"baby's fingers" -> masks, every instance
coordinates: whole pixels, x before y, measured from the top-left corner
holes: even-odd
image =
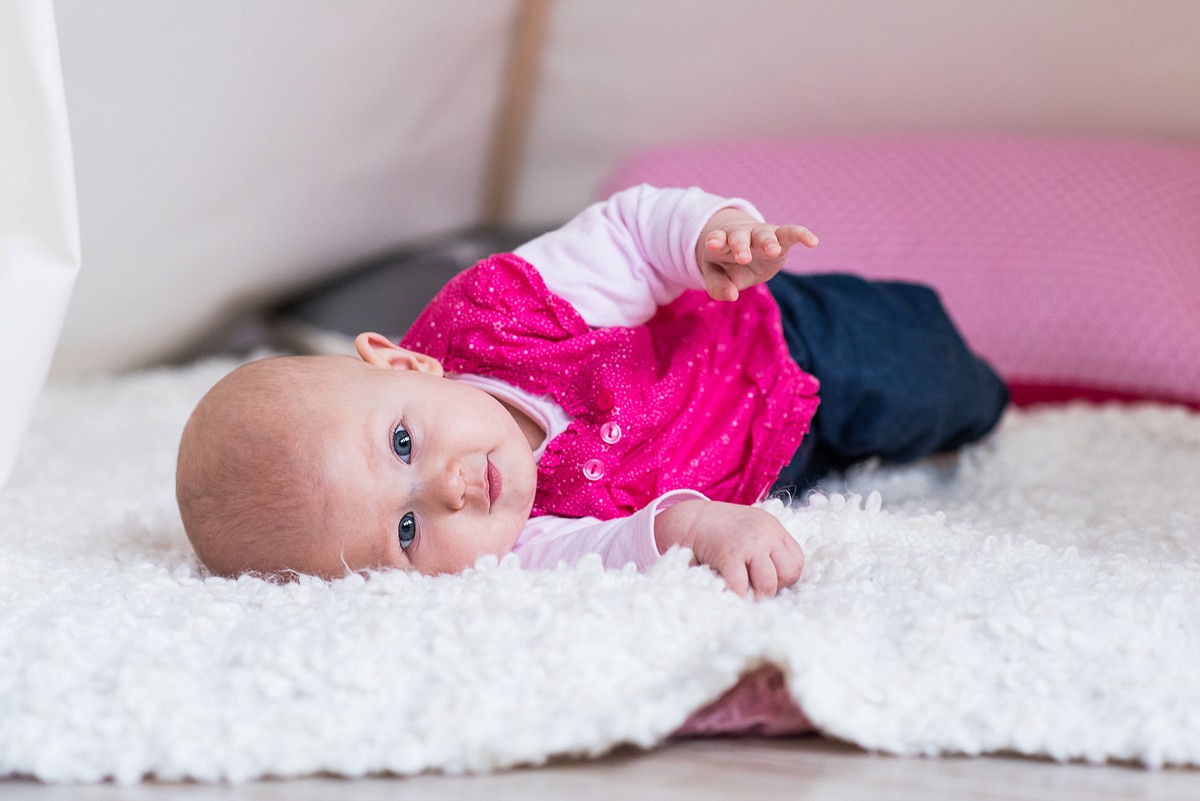
[[[751,237],[754,250],[770,258],[778,257],[783,251],[773,226],[763,225],[755,228]]]
[[[718,254],[722,252],[727,246],[727,232],[723,229],[716,229],[708,234],[706,241],[706,247],[709,253]]]
[[[751,250],[751,231],[743,227],[739,227],[727,232],[727,244],[736,264],[749,264],[753,258]]]
[[[810,248],[815,247],[820,243],[818,237],[806,228],[800,225],[791,224],[777,227],[775,235],[781,245],[786,248],[798,243]]]
[[[751,585],[754,589],[757,597],[773,597],[779,589],[779,577],[776,570],[776,566],[772,559],[770,554],[760,554],[752,557],[749,566],[749,577]]]
[[[745,597],[749,592],[751,585],[751,579],[747,571],[747,565],[742,561],[735,559],[731,559],[722,563],[717,570],[729,590],[740,596]]]
[[[798,581],[803,571],[804,561],[803,553],[798,544],[789,536],[786,541],[772,550],[771,556],[779,581],[779,588],[782,589],[793,585]]]
[[[728,301],[735,301],[739,294],[736,284],[725,274],[717,269],[709,269],[704,272],[705,288],[710,297],[715,300]]]

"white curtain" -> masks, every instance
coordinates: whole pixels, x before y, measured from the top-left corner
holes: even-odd
[[[0,0],[0,488],[7,481],[23,434],[47,373],[79,266],[80,254],[73,167],[52,0]]]

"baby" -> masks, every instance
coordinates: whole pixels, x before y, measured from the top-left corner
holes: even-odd
[[[220,381],[199,403],[181,436],[176,493],[187,534],[204,564],[217,575],[303,573],[332,578],[363,570],[398,568],[433,574],[460,572],[485,554],[515,553],[523,566],[538,569],[597,552],[607,567],[649,566],[671,546],[686,546],[736,593],[770,596],[800,579],[804,553],[775,517],[752,504],[774,489],[811,487],[820,476],[873,456],[900,462],[961,446],[989,432],[1008,400],[997,374],[967,348],[932,291],[918,285],[780,272],[793,246],[816,247],[817,237],[801,226],[766,224],[752,204],[691,189],[657,189],[643,184],[594,205],[560,229],[463,272],[442,289],[398,345],[373,332],[356,337],[357,356],[276,357],[245,364]]]

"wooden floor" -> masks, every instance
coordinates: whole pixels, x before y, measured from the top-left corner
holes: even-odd
[[[244,801],[385,801],[436,799],[507,801],[631,799],[670,800],[743,799],[766,801],[800,799],[950,801],[969,799],[1035,799],[1039,801],[1103,801],[1107,799],[1158,799],[1182,801],[1200,800],[1200,770],[1148,771],[1135,767],[1064,765],[1038,760],[1006,757],[915,759],[873,755],[838,742],[812,737],[777,741],[721,739],[670,744],[649,753],[626,750],[597,761],[563,761],[544,767],[479,777],[424,776],[406,779],[268,781],[236,786],[146,784],[128,787],[105,785],[75,787],[49,786],[27,781],[0,781],[0,797],[5,801],[99,801],[141,799],[145,801],[229,799]]]

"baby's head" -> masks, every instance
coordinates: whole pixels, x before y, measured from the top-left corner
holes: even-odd
[[[179,451],[175,488],[186,532],[202,562],[216,575],[305,573],[333,579],[360,570],[395,567],[429,574],[459,572],[484,554],[502,554],[511,550],[532,508],[537,473],[529,442],[506,407],[487,393],[447,377],[436,359],[398,347],[378,334],[362,334],[356,342],[361,359],[342,356],[275,357],[245,364],[221,380],[202,398],[185,427]]]

